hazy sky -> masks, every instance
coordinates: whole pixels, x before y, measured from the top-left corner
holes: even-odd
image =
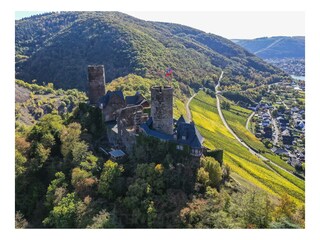
[[[305,21],[303,12],[125,12],[128,14],[141,19],[155,21],[170,22],[182,24],[231,39],[249,39],[268,36],[305,36]],[[41,13],[43,12],[16,12],[16,19],[20,19],[32,15]]]

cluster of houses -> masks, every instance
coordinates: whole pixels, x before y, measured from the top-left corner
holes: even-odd
[[[256,113],[255,116],[256,123],[256,128],[255,133],[256,137],[264,139],[268,139],[272,140],[274,134],[274,130],[272,126],[272,117],[269,111],[273,109],[273,108],[271,104],[270,105],[266,103],[259,103],[255,108]]]
[[[263,139],[267,139],[273,142],[273,148],[271,149],[274,153],[279,155],[286,159],[288,163],[293,166],[300,165],[305,161],[304,136],[305,136],[304,132],[305,128],[304,111],[295,106],[293,107],[288,107],[288,109],[283,109],[283,111],[276,111],[272,114],[273,110],[275,109],[271,103],[260,103],[255,107],[256,112],[255,117],[256,125],[255,134],[257,138]]]
[[[278,67],[280,68],[290,75],[303,76],[305,75],[305,61],[302,57],[301,59],[295,58],[286,58],[284,59],[268,59],[267,61],[273,65]]]

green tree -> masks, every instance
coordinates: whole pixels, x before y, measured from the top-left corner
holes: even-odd
[[[151,201],[152,195],[151,186],[144,179],[138,178],[129,187],[125,197],[123,201],[124,206],[127,210],[126,211],[130,217],[128,222],[129,226],[134,227],[147,227],[148,214],[149,202]],[[150,205],[150,214],[152,215],[154,211]]]
[[[16,149],[15,152],[15,176],[17,177],[24,174],[26,170],[26,169],[25,165],[27,161],[26,157],[24,157],[21,153],[21,152]]]
[[[50,209],[51,209],[58,204],[58,203],[65,195],[67,191],[66,189],[68,185],[65,178],[65,174],[62,172],[57,172],[55,175],[55,179],[51,181],[50,185],[48,186],[46,196],[46,200],[45,205]]]
[[[279,205],[275,207],[274,216],[276,220],[279,220],[285,218],[291,220],[292,220],[295,213],[297,209],[297,205],[296,204],[287,194],[283,194],[281,197]]]
[[[94,172],[95,170],[96,172],[98,158],[95,156],[91,154],[90,154],[86,156],[86,160],[80,163],[80,166],[84,169],[88,171]]]
[[[200,167],[197,173],[197,181],[205,186],[205,187],[209,185],[209,181],[210,181],[209,177],[209,173],[202,167]]]
[[[117,227],[117,224],[116,224],[112,215],[104,209],[97,214],[92,218],[93,223],[87,226],[87,228],[94,229],[110,228],[114,228]]]
[[[148,205],[147,212],[147,225],[149,228],[153,227],[155,219],[156,219],[157,215],[156,208],[154,206],[154,202],[152,201],[150,201]]]
[[[75,197],[75,193],[70,193],[66,195],[68,196],[62,198],[57,205],[57,206],[54,207],[52,211],[50,211],[49,215],[43,222],[44,226],[49,226],[57,228],[75,228],[76,226],[77,220],[76,222],[77,216],[77,207],[79,203],[79,200]]]
[[[270,223],[271,223],[273,206],[265,193],[253,191],[250,191],[244,194],[236,194],[232,196],[233,201],[232,202],[232,208],[230,211],[233,216],[240,216],[243,222],[245,228],[268,228]]]
[[[230,104],[229,102],[223,101],[222,100],[221,107],[221,108],[227,110],[227,111],[230,110],[231,105]]]
[[[81,127],[82,126],[78,123],[72,123],[62,129],[60,138],[62,143],[61,148],[61,152],[65,159],[66,158],[72,158],[72,156],[71,154],[75,144],[76,143],[80,141]]]
[[[162,194],[162,193],[164,189],[164,180],[163,176],[164,168],[162,164],[148,163],[150,164],[145,163],[147,164],[138,164],[136,170],[136,175],[137,177],[145,180],[150,186],[155,194]]]
[[[124,170],[122,166],[117,163],[110,160],[108,160],[104,165],[104,167],[101,175],[99,180],[98,191],[101,194],[105,197],[109,199],[113,199],[115,197],[115,193],[118,186],[119,187],[116,183],[118,179],[121,175]]]
[[[209,181],[208,183],[210,186],[218,188],[221,182],[222,178],[222,171],[219,162],[217,162],[214,158],[210,157],[203,157],[202,159],[201,157],[200,163],[201,167],[205,170],[201,170],[201,173],[204,177],[204,171],[208,173],[209,177]]]

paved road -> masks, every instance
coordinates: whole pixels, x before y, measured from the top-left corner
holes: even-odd
[[[280,135],[278,127],[276,123],[276,121],[272,116],[270,112],[270,110],[268,110],[268,113],[272,120],[271,121],[274,127],[275,132],[275,136],[273,141],[273,145],[277,145],[277,144],[279,140],[279,133]]]
[[[186,105],[186,109],[187,117],[190,123],[192,120],[192,116],[190,110],[189,105],[192,100],[196,95],[198,93],[194,93],[196,94],[192,94],[194,95],[190,97]]]
[[[218,87],[220,87],[220,82],[223,76],[224,72],[225,71],[222,71],[218,81],[218,83],[215,87],[215,90],[216,94],[219,94]]]
[[[252,117],[254,116],[255,112],[254,110],[248,118],[246,122],[246,129],[250,131],[251,132],[249,128],[249,122],[250,122]]]

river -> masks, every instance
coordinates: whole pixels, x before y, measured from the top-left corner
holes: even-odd
[[[299,76],[291,75],[292,78],[298,80],[305,81],[305,76]]]

